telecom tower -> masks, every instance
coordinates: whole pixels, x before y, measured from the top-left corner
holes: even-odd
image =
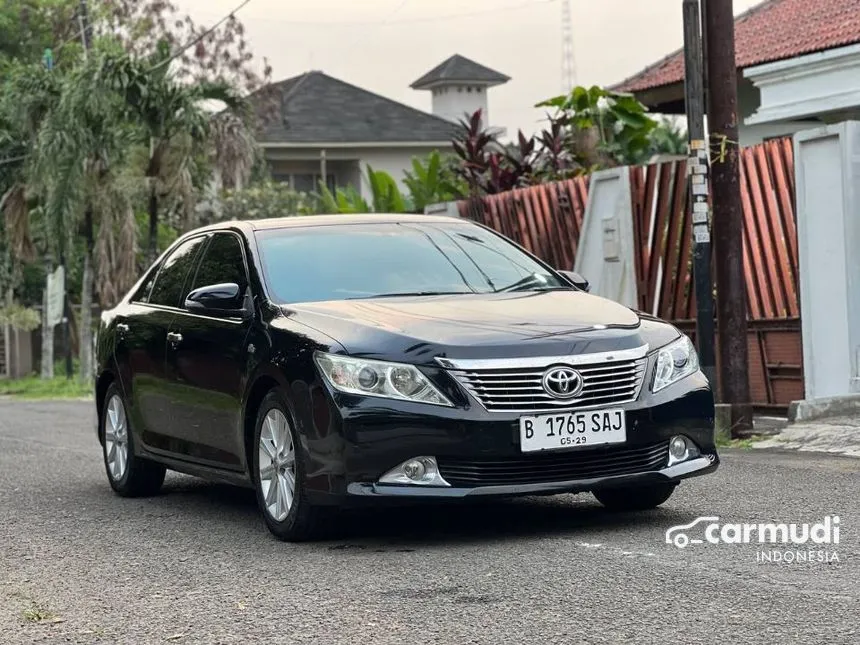
[[[573,31],[571,5],[571,0],[562,0],[562,7],[562,91],[566,94],[572,90],[575,84],[575,60],[573,46]]]

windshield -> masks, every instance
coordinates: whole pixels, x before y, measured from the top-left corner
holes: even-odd
[[[450,223],[396,223],[388,222],[264,230],[256,232],[266,282],[271,296],[278,304],[413,295],[487,293],[511,291],[533,291],[572,288],[500,236],[470,223],[455,220]]]

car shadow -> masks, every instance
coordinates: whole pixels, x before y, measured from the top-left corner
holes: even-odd
[[[496,540],[549,536],[573,539],[594,539],[596,531],[643,530],[663,532],[669,527],[691,521],[697,514],[673,507],[671,501],[664,506],[650,511],[623,513],[607,511],[589,494],[501,499],[358,508],[339,511],[335,527],[319,542],[332,550],[408,551],[456,543],[484,543]],[[173,510],[181,508],[183,513],[199,513],[201,523],[211,521],[240,524],[250,530],[255,525],[263,535],[267,534],[253,490],[183,477],[169,479],[159,500]]]

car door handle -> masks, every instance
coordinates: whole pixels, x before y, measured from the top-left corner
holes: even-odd
[[[174,344],[177,344],[181,342],[183,338],[181,333],[173,332],[169,332],[167,335],[167,340]]]
[[[129,331],[129,327],[127,324],[123,323],[118,323],[116,326],[116,330],[121,334],[123,334]]]

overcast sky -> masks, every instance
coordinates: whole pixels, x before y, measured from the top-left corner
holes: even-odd
[[[537,130],[542,113],[531,106],[561,92],[561,0],[253,0],[237,15],[245,25],[255,55],[269,57],[276,81],[314,69],[429,112],[431,94],[410,89],[409,84],[456,52],[512,77],[510,82],[489,92],[490,121],[513,134],[519,127],[528,132]],[[577,84],[607,85],[622,80],[682,45],[681,0],[571,0]],[[238,5],[240,0],[179,0],[179,5],[203,25],[213,23]],[[736,14],[756,4],[759,0],[733,0]]]

